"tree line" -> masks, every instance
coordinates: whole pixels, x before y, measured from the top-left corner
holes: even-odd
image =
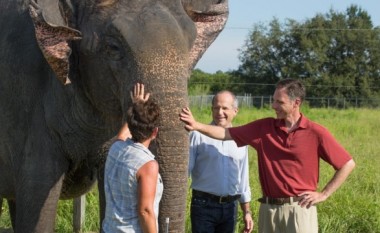
[[[244,45],[240,50],[239,59],[241,63],[237,70],[225,72],[219,71],[214,74],[209,74],[197,69],[193,71],[189,83],[189,91],[190,95],[213,94],[219,90],[226,89],[230,90],[237,94],[251,93],[253,95],[271,95],[275,89],[274,84],[281,79],[288,78],[297,78],[302,79],[307,87],[307,96],[350,98],[354,97],[367,98],[380,98],[380,27],[373,25],[370,15],[364,10],[356,5],[350,5],[344,13],[331,10],[325,14],[317,14],[313,17],[302,22],[298,22],[292,19],[287,19],[283,24],[275,18],[267,24],[261,23],[255,24],[249,34]]]

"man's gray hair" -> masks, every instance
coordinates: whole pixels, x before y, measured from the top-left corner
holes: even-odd
[[[233,100],[233,105],[232,107],[236,109],[238,108],[239,104],[239,102],[235,94],[230,91],[226,90],[224,90],[217,92],[213,97],[212,101],[212,105],[214,105],[214,102],[217,95],[226,93],[230,94],[233,98],[234,102]]]

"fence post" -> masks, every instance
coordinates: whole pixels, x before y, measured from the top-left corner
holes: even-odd
[[[269,107],[272,106],[272,96],[269,96]]]
[[[359,98],[355,97],[355,108],[358,108],[358,99]]]
[[[81,232],[82,227],[85,217],[85,206],[86,202],[85,195],[82,195],[82,196],[75,198],[73,204],[73,229],[74,233],[78,233]]]

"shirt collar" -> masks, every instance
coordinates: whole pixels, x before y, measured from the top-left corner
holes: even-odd
[[[127,145],[130,145],[135,148],[139,149],[143,151],[147,154],[150,155],[154,160],[155,156],[149,149],[150,148],[147,148],[142,144],[138,142],[135,142],[131,139],[127,139]]]
[[[308,127],[308,119],[301,113],[300,112],[301,117],[300,115],[300,120],[299,124],[297,128],[302,128],[304,129]],[[275,124],[275,126],[279,128],[284,127],[285,127],[285,120],[283,119],[276,119]]]

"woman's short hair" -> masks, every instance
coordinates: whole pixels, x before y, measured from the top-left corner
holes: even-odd
[[[145,102],[140,101],[135,103],[128,109],[127,114],[127,120],[128,126],[132,136],[132,139],[138,142],[142,142],[150,137],[154,129],[160,125],[160,107],[151,99],[149,99]]]

